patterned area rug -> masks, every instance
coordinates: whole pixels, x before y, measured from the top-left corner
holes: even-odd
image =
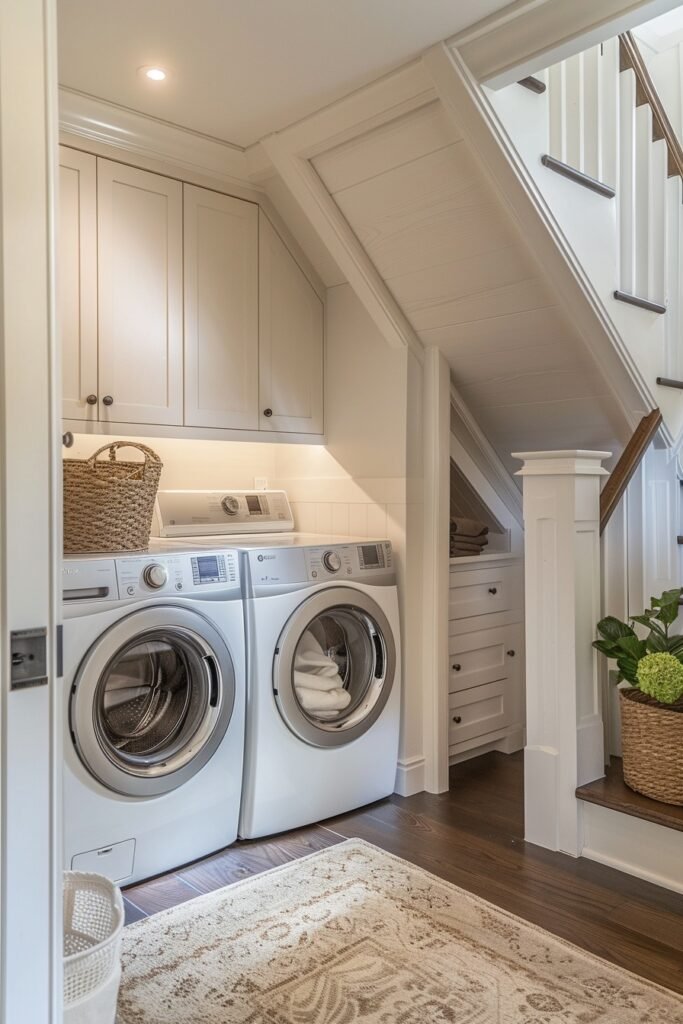
[[[359,1020],[371,1024],[683,1024],[683,999],[589,954],[400,859],[359,840],[350,840],[137,922],[124,930],[123,977],[118,1024],[352,1024]]]

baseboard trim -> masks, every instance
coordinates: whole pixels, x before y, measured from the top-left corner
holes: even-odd
[[[584,844],[580,855],[584,857],[678,893],[683,893],[683,833],[594,804],[584,804],[583,815]]]
[[[395,793],[404,797],[411,796],[424,791],[425,787],[425,759],[423,755],[398,761],[395,785]]]

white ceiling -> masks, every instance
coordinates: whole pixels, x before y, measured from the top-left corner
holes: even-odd
[[[508,5],[509,0],[327,0],[116,0],[115,4],[88,0],[58,0],[60,84],[244,147],[314,111],[420,53],[423,49]],[[171,71],[167,81],[159,85],[138,76],[138,67],[157,64]]]
[[[644,42],[656,52],[663,52],[683,41],[683,8],[679,7],[663,15],[633,29],[633,34],[640,40]]]

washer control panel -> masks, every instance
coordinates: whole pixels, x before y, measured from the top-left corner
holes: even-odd
[[[369,576],[386,573],[393,570],[393,554],[389,541],[375,542],[368,541],[367,543],[356,543],[325,548],[312,547],[305,550],[307,578],[312,581],[326,580],[334,577],[341,578],[350,578],[362,580]]]
[[[120,599],[137,598],[164,594],[176,596],[199,591],[214,591],[239,590],[240,584],[237,553],[233,551],[207,551],[200,554],[184,553],[156,556],[142,555],[116,559],[116,568]]]
[[[294,585],[307,582],[316,583],[338,581],[370,582],[379,577],[383,577],[382,583],[394,573],[393,551],[389,541],[373,541],[326,546],[301,546],[254,549],[247,553],[251,586],[256,588]]]

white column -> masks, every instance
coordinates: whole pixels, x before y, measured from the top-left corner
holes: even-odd
[[[525,532],[526,660],[527,742],[525,753],[525,839],[530,842],[578,857],[582,847],[580,807],[575,797],[576,787],[604,775],[604,746],[596,655],[591,646],[600,612],[600,561],[599,506],[600,478],[608,473],[600,464],[610,453],[574,450],[550,452],[514,453],[524,464],[518,475],[523,476],[523,501]]]

